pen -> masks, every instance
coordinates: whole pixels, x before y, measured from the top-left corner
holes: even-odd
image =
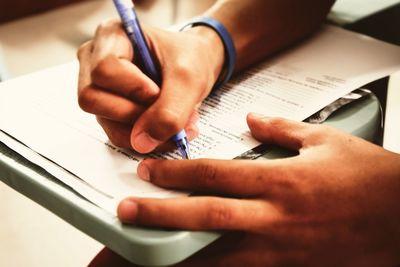
[[[114,4],[124,26],[126,32],[133,46],[138,67],[151,79],[158,85],[161,86],[161,77],[157,69],[142,31],[138,18],[134,9],[134,3],[130,0],[113,0]],[[171,139],[176,145],[180,153],[184,159],[190,159],[189,145],[186,134],[184,130],[182,130],[171,138]]]

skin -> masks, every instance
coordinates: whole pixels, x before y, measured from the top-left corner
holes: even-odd
[[[322,266],[391,266],[399,263],[400,233],[400,209],[397,204],[400,190],[400,156],[360,139],[325,126],[319,126],[250,114],[246,120],[254,137],[262,142],[276,144],[298,152],[295,157],[265,161],[229,161],[204,159],[185,161],[144,160],[136,170],[141,178],[162,187],[216,195],[212,197],[191,197],[165,200],[129,198],[121,202],[117,212],[122,223],[156,227],[201,230],[220,230],[228,232],[223,238],[180,265],[197,266],[286,266],[291,265]],[[154,84],[131,62],[135,60],[132,48],[119,23],[111,21],[101,25],[92,40],[79,49],[80,71],[78,90],[78,100],[82,109],[94,114],[112,142],[118,146],[131,148],[143,154],[158,149],[168,149],[168,139],[184,127],[191,140],[199,133],[195,124],[197,116],[196,108],[209,93],[221,70],[224,60],[224,51],[221,41],[214,31],[206,27],[196,27],[177,34],[144,26],[147,41],[157,60],[163,78],[161,88]],[[298,1],[220,0],[205,14],[219,20],[226,26],[234,41],[238,57],[235,70],[239,71],[279,50],[294,44],[314,31],[322,22],[333,1],[310,0]],[[129,264],[108,250],[104,250],[99,256],[101,260],[93,262],[95,266]]]
[[[122,202],[118,209],[118,215],[123,223],[155,227],[195,230],[219,230],[228,231],[224,237],[178,266],[291,266],[393,266],[399,263],[400,233],[400,209],[398,203],[398,194],[400,190],[400,156],[368,142],[326,126],[301,123],[278,118],[269,118],[251,113],[246,120],[254,137],[262,142],[276,144],[298,152],[297,156],[283,159],[252,161],[240,160],[232,161],[204,159],[186,161],[144,160],[137,169],[141,178],[159,186],[171,189],[181,189],[220,196],[204,196],[170,199],[166,200],[129,198]],[[124,260],[107,250],[102,252],[104,263]]]
[[[78,56],[80,63],[80,69],[78,89],[78,101],[80,106],[84,111],[95,114],[98,121],[114,144],[121,147],[132,148],[141,153],[149,152],[165,142],[156,141],[160,139],[167,139],[184,127],[190,140],[197,136],[198,130],[194,123],[197,117],[196,108],[208,94],[221,68],[207,68],[211,65],[218,65],[217,61],[222,61],[223,50],[222,43],[219,53],[217,48],[208,50],[208,54],[201,56],[201,64],[192,65],[199,58],[197,54],[193,55],[192,50],[203,50],[207,40],[202,38],[198,31],[204,31],[205,36],[210,35],[209,39],[218,38],[215,33],[207,29],[195,29],[189,32],[173,33],[151,28],[146,28],[147,36],[153,36],[147,40],[157,57],[160,65],[164,66],[162,70],[163,82],[160,88],[137,68],[132,62],[134,58],[133,49],[118,21],[109,21],[99,26],[93,40],[86,43],[79,49]],[[161,51],[153,43],[169,43]],[[201,73],[209,79],[191,79]],[[176,105],[176,99],[184,104]]]
[[[367,263],[382,266],[400,260],[397,252],[400,247],[400,239],[393,236],[400,237],[400,209],[398,205],[398,193],[400,189],[400,159],[398,155],[384,150],[361,139],[343,133],[329,127],[295,122],[277,118],[265,118],[250,114],[248,118],[248,124],[254,137],[263,143],[273,143],[299,152],[298,156],[289,158],[265,161],[229,161],[202,159],[189,161],[173,161],[147,160],[142,162],[138,169],[140,177],[152,183],[166,188],[187,190],[210,194],[226,195],[231,197],[191,197],[184,199],[172,199],[166,200],[129,198],[120,204],[118,211],[119,217],[123,222],[150,226],[197,230],[224,230],[243,231],[260,240],[267,247],[278,249],[276,254],[270,252],[272,257],[282,260],[291,259],[302,264],[319,266],[324,265],[327,256],[336,265]],[[279,256],[281,246],[289,252]]]
[[[220,73],[224,62],[224,48],[220,38],[214,30],[203,26],[195,27],[182,32],[171,32],[144,26],[144,31],[151,50],[159,66],[162,77],[162,84],[160,88],[147,77],[132,63],[134,56],[132,47],[119,22],[109,21],[99,26],[93,39],[82,46],[79,50],[80,72],[78,90],[78,103],[83,110],[96,115],[98,121],[114,144],[121,147],[131,148],[141,153],[147,153],[161,147],[165,149],[165,145],[172,136],[184,128],[187,132],[189,139],[195,138],[199,132],[195,124],[197,116],[196,109],[203,99],[208,96]],[[296,1],[226,0],[217,2],[205,15],[216,18],[225,26],[232,36],[237,54],[235,70],[239,71],[277,51],[295,43],[311,33],[321,24],[333,1],[310,0]]]

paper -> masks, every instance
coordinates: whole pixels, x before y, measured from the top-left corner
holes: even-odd
[[[400,48],[326,25],[321,31],[300,45],[251,69],[238,77],[205,100],[199,111],[201,115],[199,125],[201,135],[190,144],[194,158],[205,157],[224,159],[231,159],[260,144],[251,137],[245,120],[247,113],[254,112],[301,121],[343,95],[369,82],[387,75],[400,68]],[[97,205],[111,212],[115,211],[115,205],[123,198],[129,196],[152,197],[171,197],[185,195],[185,192],[177,192],[161,189],[137,178],[136,167],[141,157],[133,152],[115,147],[111,144],[93,116],[80,110],[77,103],[77,91],[78,65],[76,61],[71,63],[26,76],[0,84],[0,129],[19,140],[31,149],[58,164],[58,168],[46,161],[36,162]],[[12,143],[13,149],[24,155],[24,148],[3,135],[0,140],[7,144]],[[174,152],[158,156],[168,158],[176,158],[178,154]],[[34,160],[35,156],[30,155],[30,159]]]

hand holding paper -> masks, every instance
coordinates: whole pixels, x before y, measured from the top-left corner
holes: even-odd
[[[267,161],[236,160],[232,161],[203,159],[187,161],[146,160],[141,162],[138,168],[138,173],[141,178],[168,189],[179,189],[208,194],[226,195],[230,198],[216,197],[196,197],[162,200],[151,199],[129,198],[120,203],[118,215],[123,222],[146,226],[196,230],[228,230],[243,231],[265,245],[258,249],[267,250],[269,256],[258,258],[267,261],[259,266],[269,265],[270,259],[275,259],[279,262],[294,258],[302,266],[318,266],[326,264],[326,256],[320,251],[327,251],[336,254],[329,261],[331,265],[342,266],[349,262],[355,265],[360,265],[367,260],[374,265],[394,259],[400,245],[400,239],[391,239],[387,233],[397,233],[400,219],[398,201],[400,165],[400,156],[363,140],[326,126],[314,125],[282,119],[261,117],[253,114],[248,116],[248,124],[254,137],[261,142],[277,144],[300,153],[297,157]],[[365,249],[381,256],[373,257],[365,254]],[[218,252],[217,258],[227,256]],[[298,254],[298,248],[302,248],[302,254]],[[286,247],[282,255],[281,246]]]

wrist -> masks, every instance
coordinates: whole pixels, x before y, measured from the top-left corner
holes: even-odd
[[[217,32],[211,28],[203,25],[198,26],[189,28],[186,31],[191,33],[202,39],[204,50],[208,56],[206,59],[211,67],[211,72],[213,85],[217,81],[223,69],[225,60],[225,51],[223,43],[220,37]]]
[[[224,51],[224,58],[223,65],[217,80],[212,89],[217,89],[222,86],[227,82],[228,82],[232,75],[235,67],[236,59],[236,50],[232,38],[227,30],[222,23],[215,19],[210,17],[201,17],[191,21],[185,26],[182,28],[184,29],[188,27],[198,27],[200,26],[210,28],[214,33],[218,35],[220,42],[217,42],[223,45]],[[211,35],[207,35],[213,40],[211,43],[216,43],[215,35],[208,31],[206,32]],[[211,51],[214,51],[213,47],[210,47]],[[220,51],[218,55],[221,55]]]

